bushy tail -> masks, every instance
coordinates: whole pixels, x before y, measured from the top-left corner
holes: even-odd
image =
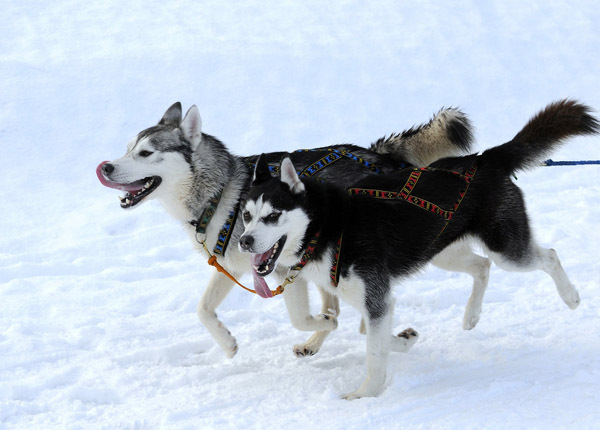
[[[404,160],[416,166],[426,166],[441,158],[463,155],[471,151],[473,136],[470,123],[466,115],[458,109],[452,108],[443,108],[427,123],[409,129],[397,134],[382,138],[371,145],[370,149],[381,154],[388,154]]]
[[[591,108],[574,100],[566,99],[552,103],[532,118],[512,140],[502,145],[487,150],[481,155],[481,160],[492,165],[496,168],[502,168],[510,174],[518,170],[536,167],[553,151],[559,147],[567,138],[582,135],[594,134],[600,132],[600,123],[590,114]]]

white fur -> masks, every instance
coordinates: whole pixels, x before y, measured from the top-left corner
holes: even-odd
[[[296,355],[300,357],[313,355],[317,353],[331,330],[337,328],[337,317],[339,314],[339,301],[337,296],[326,293],[322,288],[317,288],[321,295],[321,315],[330,317],[332,321],[331,326],[315,332],[305,343],[295,345],[293,350]],[[304,279],[299,277],[295,281],[293,285],[286,289],[283,296],[292,324],[296,328],[307,324],[300,321],[311,321],[312,316],[309,311],[307,283]],[[315,330],[312,327],[308,330]]]
[[[433,258],[432,264],[438,267],[446,270],[467,273],[473,277],[472,293],[469,298],[465,311],[463,319],[463,329],[468,330],[474,328],[479,320],[482,308],[483,297],[488,283],[491,263],[489,259],[477,255],[471,252],[470,246],[467,240],[461,240],[452,244]]]
[[[295,255],[299,250],[304,233],[308,225],[309,221],[308,217],[305,212],[300,209],[296,209],[289,211],[282,211],[277,223],[265,223],[265,217],[274,212],[272,205],[268,202],[264,202],[261,195],[257,200],[253,200],[246,202],[245,211],[250,213],[252,218],[250,222],[244,221],[245,229],[244,236],[248,235],[254,237],[254,244],[250,252],[259,254],[268,251],[283,235],[287,235],[287,239],[281,252],[278,262],[283,266],[290,266],[296,263],[297,258]]]
[[[287,157],[282,160],[280,167],[280,175],[281,181],[289,186],[290,190],[293,194],[300,194],[305,191],[305,187],[299,178],[295,168],[292,163],[290,159]]]
[[[156,190],[143,200],[158,199],[162,201],[165,208],[178,219],[185,217],[190,213],[185,207],[183,198],[193,178],[188,165],[181,154],[174,152],[157,152],[151,146],[147,138],[141,139],[135,145],[135,140],[128,145],[128,151],[124,156],[110,162],[114,167],[114,171],[111,176],[112,180],[123,183],[131,183],[150,176],[160,176],[163,180]],[[146,150],[154,153],[147,157],[139,156],[140,152]]]
[[[560,297],[570,309],[574,309],[578,307],[580,300],[579,294],[569,279],[561,264],[557,254],[555,250],[543,248],[532,241],[531,245],[533,249],[530,252],[531,259],[527,265],[516,265],[504,259],[501,255],[487,250],[488,255],[497,266],[507,271],[522,272],[541,270],[550,275],[554,282]]]

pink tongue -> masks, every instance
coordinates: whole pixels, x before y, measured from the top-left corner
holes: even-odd
[[[254,285],[255,290],[260,297],[264,298],[268,298],[273,297],[272,291],[269,288],[264,278],[258,275],[258,273],[252,268],[253,275]],[[265,259],[267,253],[263,254],[252,254],[251,259],[251,263],[253,266],[257,266],[261,264]]]
[[[100,181],[103,185],[107,187],[121,190],[130,192],[133,191],[137,191],[141,189],[140,186],[134,186],[131,184],[123,184],[111,181],[105,178],[102,172],[102,166],[109,162],[107,161],[103,161],[97,166],[96,171],[97,176]]]
[[[272,293],[267,284],[265,279],[257,274],[256,271],[253,271],[254,286],[255,290],[260,297],[264,298],[268,298],[273,297]]]

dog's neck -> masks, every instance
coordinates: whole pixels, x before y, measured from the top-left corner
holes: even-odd
[[[208,184],[199,173],[199,169],[195,172],[191,172],[189,177],[172,186],[158,198],[168,213],[183,224],[189,226],[191,221],[197,221],[202,215],[204,211],[210,204],[211,199],[218,197],[219,212],[224,211],[228,213],[239,201],[247,185],[250,172],[249,168],[240,160],[234,159],[232,168],[222,168],[227,170],[227,175],[222,177],[221,181]]]
[[[182,181],[181,183],[172,186],[163,193],[158,199],[161,204],[170,215],[182,223],[184,223],[193,218],[193,211],[192,213],[190,202],[186,195],[188,194],[190,187],[186,181]]]

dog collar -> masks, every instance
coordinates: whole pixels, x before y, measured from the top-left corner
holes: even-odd
[[[230,212],[227,219],[221,228],[218,234],[216,243],[213,249],[214,254],[223,256],[224,255],[230,240],[232,231],[239,212],[240,203],[239,201]],[[196,230],[196,234],[206,234],[206,230],[216,211],[219,203],[222,196],[222,192],[219,192],[210,198],[205,208],[198,219],[189,222]]]
[[[300,261],[293,267],[290,269],[295,271],[299,271],[304,268],[305,265],[309,262],[313,255],[319,240],[320,232],[321,231],[317,231],[313,237],[309,242],[302,256]]]
[[[222,195],[221,191],[209,199],[208,203],[198,219],[188,222],[195,227],[197,234],[205,234],[207,227],[215,213],[218,205]]]

